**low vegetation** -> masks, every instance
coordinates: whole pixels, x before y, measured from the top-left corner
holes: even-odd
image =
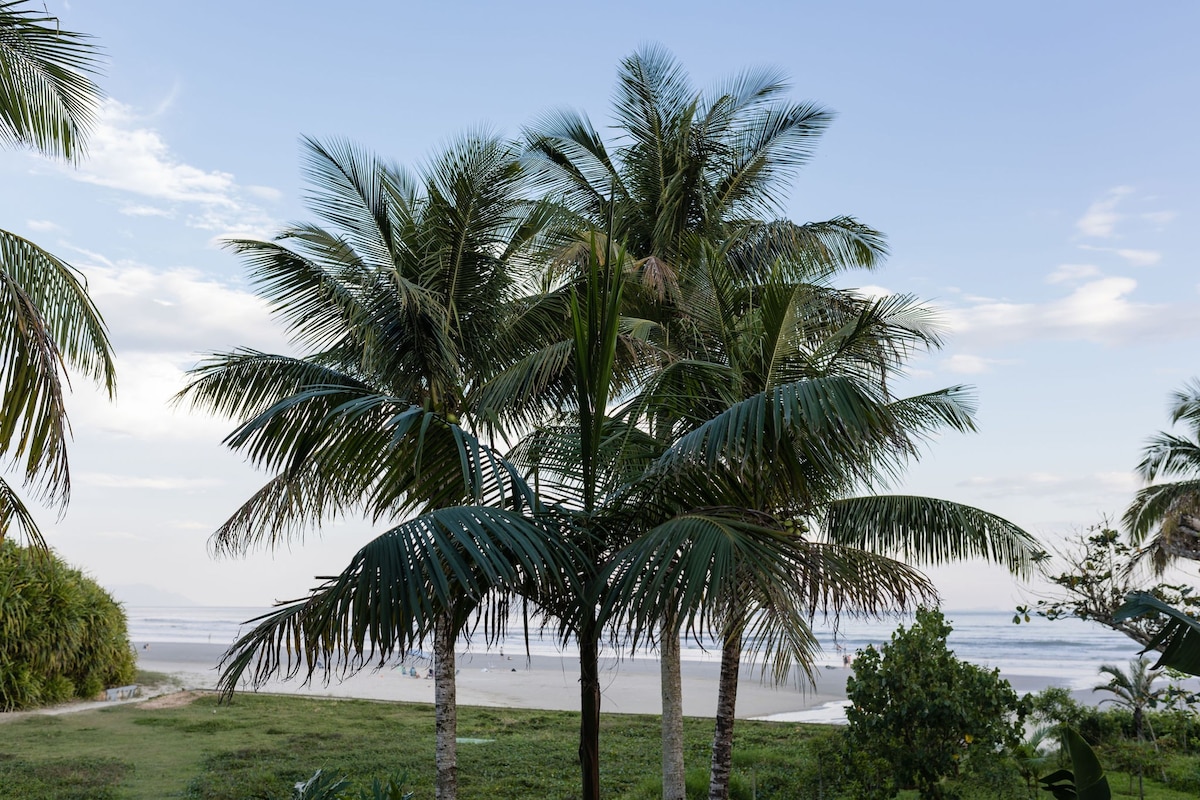
[[[296,783],[310,779],[318,768],[328,775],[348,776],[355,791],[369,790],[374,779],[402,778],[416,800],[433,798],[434,770],[433,710],[432,706],[329,699],[255,695],[237,697],[233,705],[221,706],[209,695],[177,708],[135,704],[58,716],[30,716],[7,723],[0,745],[0,797],[27,800],[217,800],[292,800]],[[467,800],[499,798],[577,798],[577,713],[465,707],[460,712],[460,796]],[[740,721],[731,796],[738,799],[845,800],[866,796],[842,727]],[[660,795],[658,717],[606,715],[602,719],[602,781],[605,797],[621,800],[656,800]],[[1145,797],[1151,800],[1184,800],[1200,793],[1200,725],[1166,722],[1166,715],[1149,714],[1164,750],[1145,781]],[[1113,758],[1131,724],[1129,712],[1074,707],[1057,694],[1034,705],[1034,712],[1072,717],[1087,734],[1113,737],[1096,749],[1107,769],[1115,797],[1138,797],[1136,784]],[[974,775],[942,784],[947,798],[1034,798],[1014,771]],[[705,797],[712,721],[690,718],[684,721],[689,797]],[[897,797],[914,800],[918,793],[905,789]],[[1058,768],[1053,757],[1041,774]]]

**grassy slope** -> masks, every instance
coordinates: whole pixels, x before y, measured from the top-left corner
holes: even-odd
[[[432,797],[433,711],[429,706],[287,697],[239,696],[232,706],[218,706],[210,696],[184,708],[151,710],[132,705],[54,717],[30,717],[0,727],[0,797],[28,800],[103,800],[107,798],[289,798],[292,785],[319,768],[367,779],[407,773],[419,799]],[[577,714],[498,709],[461,708],[459,736],[495,740],[487,744],[460,744],[460,775],[463,800],[490,798],[572,798],[578,781],[575,757]],[[607,797],[650,799],[656,795],[659,760],[658,717],[611,715],[604,718],[602,766]],[[736,750],[740,781],[748,786],[753,778],[761,789],[776,776],[789,771],[801,744],[818,726],[739,722]],[[686,731],[688,763],[701,773],[706,763],[711,721],[689,718]],[[1158,800],[1186,800],[1187,795],[1156,790],[1146,796]],[[1113,780],[1119,797],[1125,781]]]

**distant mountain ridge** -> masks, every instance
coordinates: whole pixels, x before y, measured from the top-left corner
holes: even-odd
[[[196,601],[184,595],[147,584],[122,584],[105,587],[114,598],[125,606],[163,606],[170,607],[193,606],[199,605]]]

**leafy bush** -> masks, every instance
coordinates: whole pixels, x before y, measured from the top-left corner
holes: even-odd
[[[895,782],[872,792],[872,796],[893,797],[899,788],[916,788],[922,798],[952,797],[942,780],[966,770],[979,777],[996,773],[1004,751],[1014,748],[1020,741],[1025,708],[1008,682],[999,677],[998,669],[990,671],[961,661],[947,648],[946,640],[951,629],[939,611],[920,609],[911,628],[901,627],[879,651],[871,646],[859,652],[847,688],[851,706],[847,711],[849,741],[853,751],[888,764]]]
[[[0,541],[0,710],[6,711],[98,695],[106,686],[130,684],[135,673],[135,657],[126,634],[126,622],[123,610],[101,587],[48,552],[21,547],[10,541]]]

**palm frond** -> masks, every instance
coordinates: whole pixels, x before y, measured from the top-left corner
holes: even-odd
[[[781,681],[795,664],[810,670],[813,643],[808,623],[815,614],[876,614],[910,608],[935,596],[932,586],[920,572],[892,559],[852,548],[808,542],[782,532],[768,515],[741,508],[696,509],[655,526],[614,556],[606,576],[609,591],[601,607],[621,609],[625,615],[619,622],[628,629],[634,641],[651,633],[669,611],[694,635],[734,625],[750,633],[751,648],[774,666],[775,678]]]
[[[530,169],[532,186],[544,195],[560,200],[569,209],[594,221],[603,219],[607,213],[608,198],[614,191],[623,195],[619,174],[612,162],[603,141],[586,115],[572,110],[557,110],[543,115],[530,127],[525,130],[526,150],[521,161]]]
[[[0,478],[0,541],[6,539],[14,529],[23,537],[30,548],[44,551],[49,549],[32,515],[20,497],[8,483]]]
[[[395,222],[391,200],[413,196],[413,179],[400,168],[385,162],[370,152],[346,140],[337,139],[324,142],[304,136],[301,141],[304,158],[304,173],[312,187],[305,198],[311,210],[337,230],[344,231],[350,248],[362,256],[370,264],[390,264],[395,256]]]
[[[83,149],[85,135],[94,123],[101,92],[90,76],[97,72],[101,59],[98,49],[87,35],[63,30],[57,17],[40,14],[23,0],[0,3],[0,102],[0,144],[30,145],[46,155],[75,159]]]
[[[1160,432],[1150,438],[1143,450],[1142,458],[1136,469],[1139,474],[1144,480],[1149,481],[1172,476],[1194,474],[1200,471],[1200,443],[1181,436]]]
[[[1167,668],[1174,669],[1193,675],[1200,675],[1200,621],[1146,593],[1132,593],[1114,615],[1114,621],[1122,621],[1150,614],[1160,614],[1167,618],[1166,623],[1141,653],[1147,653],[1153,650],[1161,651],[1158,661],[1154,664],[1153,669]]]
[[[1140,544],[1151,538],[1145,549],[1152,558],[1155,570],[1161,573],[1172,560],[1179,557],[1194,559],[1200,558],[1200,479],[1191,479],[1168,483],[1151,485],[1139,490],[1122,519],[1134,544]]]
[[[113,394],[115,387],[115,372],[105,324],[88,296],[83,281],[69,265],[21,237],[0,230],[0,328],[7,332],[0,344],[0,374],[4,382],[2,399],[4,412],[0,419],[0,454],[23,464],[26,483],[40,483],[48,499],[65,499],[70,490],[66,448],[69,431],[64,401],[66,366],[77,370]]]
[[[307,681],[321,668],[343,674],[408,653],[428,635],[438,614],[459,604],[474,604],[493,591],[528,591],[537,586],[565,588],[571,580],[577,557],[569,543],[517,514],[488,507],[457,507],[437,510],[390,529],[360,550],[341,574],[327,579],[307,598],[289,603],[253,621],[259,623],[231,647],[222,660],[219,687],[224,695],[231,695],[245,678],[255,687],[276,676],[287,681],[303,672]]]
[[[231,418],[255,417],[281,401],[313,387],[331,391],[336,387],[357,395],[369,390],[361,380],[315,360],[270,354],[248,348],[238,348],[228,353],[211,353],[189,371],[190,383],[176,395],[174,402],[183,403]]]
[[[719,462],[750,467],[770,462],[780,472],[793,472],[793,480],[803,480],[803,475],[822,471],[830,475],[868,477],[861,469],[864,465],[860,456],[862,450],[895,433],[893,419],[875,391],[858,381],[842,376],[830,376],[779,386],[745,399],[680,438],[663,458],[664,466],[676,459],[691,459],[710,464]]]
[[[273,551],[284,544],[302,540],[309,530],[319,530],[322,525],[343,516],[362,504],[365,487],[350,485],[341,471],[328,475],[324,464],[309,461],[301,467],[275,476],[238,508],[209,538],[209,548],[215,556],[243,556],[260,546]]]
[[[830,542],[891,556],[915,564],[933,565],[969,558],[980,558],[1002,565],[1014,574],[1024,577],[1031,575],[1034,554],[1038,551],[1035,540],[1021,528],[998,516],[969,506],[935,498],[892,495],[879,495],[842,499],[829,504],[822,522],[825,534]]]

